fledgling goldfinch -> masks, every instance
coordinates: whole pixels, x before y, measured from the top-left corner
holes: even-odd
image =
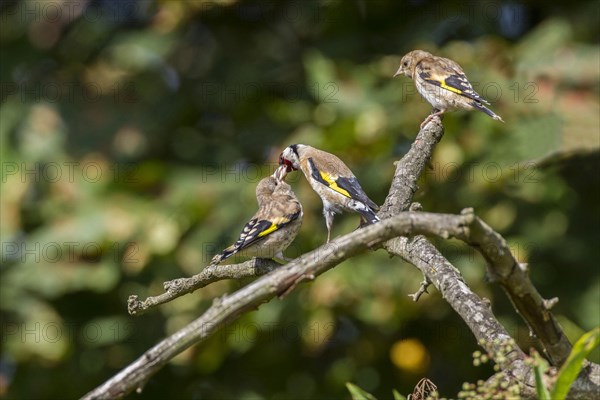
[[[503,122],[502,118],[486,107],[490,103],[477,94],[462,69],[456,62],[446,58],[435,56],[425,51],[415,50],[406,54],[401,60],[400,66],[393,77],[404,74],[413,80],[418,91],[434,108],[432,112],[421,124],[421,128],[433,118],[446,112],[459,109],[470,110],[474,109],[483,112],[495,120]]]
[[[274,174],[262,179],[256,187],[256,196],[259,209],[244,227],[236,242],[213,257],[211,264],[218,264],[224,260],[238,253],[243,256],[269,259],[276,258],[287,260],[283,255],[283,251],[290,245],[297,235],[302,223],[303,210],[301,205],[291,188],[284,180],[286,173],[286,167],[279,167]]]
[[[332,224],[336,213],[347,211],[358,212],[361,216],[361,225],[374,223],[380,220],[375,213],[379,208],[365,193],[354,175],[344,162],[334,155],[304,144],[295,144],[284,149],[280,156],[279,164],[287,167],[287,172],[300,169],[303,173],[313,189],[321,197],[323,204],[323,211],[327,228],[327,242],[330,242]]]

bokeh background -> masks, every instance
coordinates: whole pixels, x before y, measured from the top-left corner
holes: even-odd
[[[381,205],[386,195],[397,159],[407,151],[429,109],[407,77],[391,79],[403,54],[417,47],[458,60],[477,89],[507,123],[501,124],[480,113],[455,112],[444,117],[445,133],[415,198],[427,211],[456,213],[470,206],[507,239],[519,259],[530,264],[532,278],[544,297],[560,297],[556,313],[570,340],[600,324],[600,207],[599,2],[311,0],[253,1],[185,1],[77,0],[73,1],[4,1],[0,2],[1,83],[1,321],[0,396],[6,399],[79,397],[117,372],[158,341],[200,315],[216,297],[240,287],[246,282],[219,282],[138,317],[127,316],[126,301],[129,295],[147,296],[162,293],[162,281],[198,273],[217,250],[231,243],[255,208],[254,188],[260,178],[272,172],[282,147],[303,142],[337,154],[353,169],[368,194]],[[127,398],[262,399],[305,399],[350,398],[344,383],[353,382],[381,398],[390,398],[393,387],[407,395],[422,376],[432,379],[444,396],[454,397],[464,382],[487,378],[493,371],[490,366],[473,367],[471,354],[478,346],[469,331],[434,289],[415,304],[406,296],[417,290],[421,277],[415,268],[380,251],[353,258],[281,300],[274,300],[176,358],[147,383],[142,393]],[[525,350],[536,344],[498,286],[486,282],[483,258],[456,241],[438,243],[478,295],[491,299],[493,310]],[[303,230],[286,254],[293,257],[322,245],[326,237],[320,201],[299,173],[288,177],[305,207]],[[352,231],[359,224],[356,215],[336,218],[334,236]]]

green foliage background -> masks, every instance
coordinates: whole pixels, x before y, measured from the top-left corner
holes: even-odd
[[[255,208],[254,185],[273,170],[280,150],[291,143],[306,143],[337,154],[351,167],[372,199],[383,203],[397,160],[409,147],[429,109],[407,78],[392,78],[402,54],[419,47],[456,60],[506,124],[501,124],[480,113],[455,112],[444,117],[446,132],[415,197],[427,211],[456,213],[470,206],[508,240],[520,260],[530,264],[532,278],[543,296],[561,298],[554,310],[572,341],[600,323],[600,201],[599,6],[595,1],[564,3],[353,0],[349,1],[80,1],[8,1],[0,3],[1,83],[0,136],[2,167],[1,215],[1,324],[0,395],[6,398],[73,398],[81,396],[128,364],[157,341],[199,316],[215,298],[244,284],[222,281],[137,318],[127,316],[126,301],[130,293],[145,296],[161,293],[163,280],[196,274],[219,249],[231,243]],[[348,398],[347,380],[383,399],[395,388],[407,394],[421,377],[428,376],[445,396],[456,395],[462,382],[489,377],[491,369],[472,367],[470,353],[478,347],[469,331],[434,289],[415,304],[406,295],[417,290],[421,277],[415,268],[380,251],[353,258],[282,300],[274,300],[225,329],[204,344],[189,349],[149,381],[139,398],[260,399]],[[478,295],[490,298],[495,312],[525,350],[536,344],[502,292],[486,280],[483,258],[455,241],[438,243]],[[320,201],[299,174],[288,176],[305,208],[303,230],[286,254],[294,257],[323,243],[326,236]],[[359,220],[350,215],[336,218],[334,236],[353,231]],[[597,349],[590,358],[600,362]]]

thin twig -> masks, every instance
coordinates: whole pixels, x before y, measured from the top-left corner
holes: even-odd
[[[428,293],[427,289],[431,284],[432,283],[427,276],[424,276],[424,280],[420,283],[420,286],[418,290],[414,293],[409,295],[414,302],[417,302],[420,298],[422,294],[427,293]]]
[[[254,277],[261,276],[282,265],[272,260],[256,258],[239,264],[219,265],[210,265],[204,268],[200,273],[188,278],[180,278],[173,280],[164,282],[164,293],[160,295],[149,297],[145,301],[140,301],[137,295],[131,295],[128,300],[128,311],[130,315],[140,315],[153,307],[163,304],[181,296],[193,292],[214,282],[226,279],[239,279],[247,277]]]

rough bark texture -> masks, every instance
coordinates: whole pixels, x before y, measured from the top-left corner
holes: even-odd
[[[479,250],[488,263],[488,276],[502,286],[518,312],[523,318],[543,346],[552,364],[558,366],[562,365],[570,353],[572,346],[554,317],[550,310],[558,299],[544,300],[529,278],[527,265],[519,264],[511,252],[505,240],[480,219],[473,216],[469,229],[465,231],[465,237],[461,237],[464,241]]]
[[[206,286],[217,281],[228,279],[240,279],[246,277],[255,277],[263,275],[282,265],[272,260],[267,259],[254,258],[243,263],[226,265],[210,265],[204,268],[200,273],[188,278],[180,278],[164,282],[165,293],[157,296],[150,297],[143,301],[140,301],[138,295],[131,295],[128,300],[128,311],[130,315],[141,315],[149,309],[162,304]]]

